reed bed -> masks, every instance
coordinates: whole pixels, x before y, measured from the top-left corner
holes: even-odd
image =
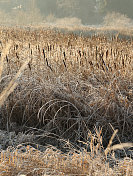
[[[25,169],[25,172],[31,175],[42,175],[46,174],[44,168],[51,168],[54,173],[59,171],[59,174],[74,175],[114,175],[133,175],[132,164],[132,158],[124,148],[132,148],[133,120],[133,46],[132,37],[128,39],[121,39],[117,36],[108,37],[107,35],[99,34],[85,37],[67,33],[67,34],[52,30],[36,29],[0,28],[0,48],[1,58],[0,76],[1,74],[0,99],[1,129],[15,132],[17,136],[20,132],[24,134],[31,133],[35,136],[36,140],[32,141],[44,146],[47,144],[55,147],[47,146],[46,150],[42,152],[36,149],[34,154],[30,151],[34,149],[29,145],[24,147],[24,152],[18,152],[17,145],[13,144],[11,151],[7,150],[1,152],[1,166],[0,170],[3,175],[19,174],[26,167],[26,163],[31,162],[31,167]],[[113,157],[112,151],[114,151],[114,156],[113,161],[115,164],[110,166],[110,161],[109,157]],[[117,150],[125,150],[119,155]],[[116,159],[126,157],[122,161]],[[35,173],[30,173],[35,168]],[[102,130],[96,130],[102,127]],[[63,159],[59,159],[62,155]],[[40,168],[37,172],[36,168]],[[65,145],[70,146],[65,148]],[[65,154],[61,153],[65,151]]]

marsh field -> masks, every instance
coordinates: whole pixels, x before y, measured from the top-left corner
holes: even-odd
[[[108,175],[114,176],[119,175],[133,176],[133,39],[132,35],[126,36],[118,32],[115,34],[111,33],[110,35],[104,32],[88,34],[80,33],[80,35],[72,32],[62,32],[58,30],[40,28],[34,29],[30,28],[0,27],[0,151],[0,176],[15,176],[19,175],[28,176],[61,175],[88,175],[92,176],[101,175],[99,176]]]

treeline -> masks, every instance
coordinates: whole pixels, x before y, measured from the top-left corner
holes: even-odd
[[[92,24],[102,22],[103,18],[107,13],[112,12],[118,12],[126,15],[130,18],[133,18],[133,10],[132,12],[133,6],[133,0],[44,0],[37,0],[36,3],[37,6],[40,10],[43,15],[47,15],[50,13],[54,14],[57,17],[74,16],[81,19],[83,24],[89,23]]]
[[[101,23],[103,20],[103,18],[107,13],[112,12],[118,12],[124,14],[126,14],[129,18],[133,18],[133,10],[132,12],[133,4],[133,0],[16,0],[18,1],[12,0],[0,0],[0,9],[3,10],[3,8],[6,12],[10,12],[14,6],[22,5],[22,10],[26,11],[30,10],[31,11],[33,7],[38,8],[40,11],[41,15],[46,16],[50,14],[55,15],[55,17],[59,18],[66,17],[76,17],[80,19],[81,19],[83,24],[92,24]]]

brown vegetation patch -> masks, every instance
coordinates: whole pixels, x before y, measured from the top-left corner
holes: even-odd
[[[0,100],[1,128],[11,131],[27,133],[32,131],[35,136],[37,131],[41,130],[55,136],[53,137],[60,140],[64,139],[73,143],[74,148],[78,145],[77,150],[81,150],[81,145],[84,149],[85,145],[84,142],[89,141],[89,146],[86,152],[91,151],[92,154],[91,141],[95,148],[99,143],[98,139],[88,138],[88,132],[93,131],[102,127],[102,134],[99,136],[103,136],[102,143],[102,151],[106,148],[112,150],[116,150],[121,146],[116,146],[112,148],[108,144],[113,132],[118,128],[118,135],[115,134],[114,143],[112,140],[110,145],[122,142],[132,142],[133,126],[133,58],[132,46],[133,42],[132,40],[121,39],[117,36],[108,37],[104,35],[96,35],[85,37],[72,34],[65,34],[51,30],[45,30],[41,29],[33,30],[30,29],[0,28],[0,48],[1,58],[0,75],[1,79],[0,96]],[[82,171],[82,162],[80,162],[81,167],[74,164],[71,168],[76,168],[73,174],[86,174],[86,171]],[[71,173],[68,168],[67,164],[69,164],[67,155],[63,162],[65,162],[66,172],[60,168],[56,169],[66,174]],[[104,162],[106,168],[102,167],[103,163],[96,167],[104,172],[110,168],[105,164],[106,158]],[[45,145],[42,140],[46,141],[46,136],[41,134],[39,144]],[[87,170],[92,168],[92,176],[94,171],[93,167],[90,163]],[[121,150],[125,147],[131,148],[132,144],[120,147]],[[53,145],[52,136],[50,140],[48,137],[48,143]],[[78,151],[79,160],[83,159]],[[95,157],[101,157],[95,152]],[[8,157],[8,163],[10,163],[10,157]],[[55,161],[48,159],[50,163]],[[88,157],[90,157],[90,153],[87,153]],[[128,156],[124,152],[123,156]],[[97,163],[95,159],[92,162]],[[75,162],[79,162],[77,158]],[[47,154],[43,153],[44,157]],[[127,170],[122,172],[127,173]],[[21,159],[24,161],[28,159]],[[34,167],[41,167],[40,165]],[[133,171],[128,170],[129,173]],[[39,156],[35,156],[39,159]],[[100,162],[104,161],[101,159]]]

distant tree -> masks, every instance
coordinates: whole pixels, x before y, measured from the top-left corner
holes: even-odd
[[[59,10],[63,13],[68,16],[73,16],[77,13],[76,12],[79,8],[79,1],[77,0],[57,0],[56,3]]]
[[[68,8],[72,9],[76,7],[78,3],[78,1],[76,0],[57,0],[56,2],[58,7],[62,8],[66,7],[64,8]]]
[[[40,10],[42,14],[43,15],[48,16],[46,15],[53,14],[57,14],[57,9],[56,0],[37,0],[36,3],[37,6]]]
[[[107,0],[96,0],[95,11],[99,13],[102,12],[104,12],[106,8],[107,4]]]
[[[106,12],[113,12],[111,11],[118,12],[124,14],[126,14],[128,17],[133,18],[133,0],[107,0]]]

